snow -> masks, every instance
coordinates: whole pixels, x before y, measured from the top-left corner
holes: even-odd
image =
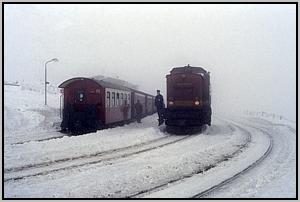
[[[7,144],[14,143],[21,141],[31,140],[35,138],[40,138],[39,136],[41,132],[47,132],[56,130],[54,124],[60,122],[59,111],[59,103],[60,101],[59,94],[52,91],[48,92],[48,106],[44,106],[44,94],[37,88],[39,87],[34,88],[30,86],[10,86],[4,85],[4,121],[5,139],[4,139]]]
[[[225,186],[222,191],[213,194],[209,197],[240,197],[249,198],[253,197],[282,198],[286,197],[289,198],[296,198],[296,160],[295,162],[296,156],[295,132],[291,132],[289,125],[282,125],[272,124],[268,121],[262,121],[259,119],[254,122],[252,117],[251,120],[251,125],[249,121],[243,120],[244,124],[246,121],[248,125],[257,126],[267,131],[273,141],[273,148],[269,156],[260,164],[240,178],[236,180],[234,184],[230,186]]]
[[[56,197],[85,197],[89,197],[91,194],[98,197],[124,197],[128,194],[134,194],[142,190],[150,188],[177,178],[178,176],[187,175],[199,170],[201,170],[213,163],[218,161],[224,157],[224,155],[233,153],[239,145],[245,141],[245,137],[237,131],[232,132],[228,129],[228,133],[222,134],[210,134],[209,130],[207,135],[200,135],[194,136],[182,142],[172,144],[166,147],[159,148],[154,150],[118,160],[110,165],[102,163],[89,165],[74,169],[65,171],[61,171],[51,175],[51,180],[45,184],[45,176],[38,177],[33,181],[25,179],[18,183],[7,183],[7,189],[9,189],[8,196],[29,197],[33,195],[36,197],[51,197],[51,193],[57,193]],[[26,192],[22,192],[24,182],[27,187]],[[76,190],[83,184],[85,185],[80,192]],[[124,194],[117,191],[129,189]],[[156,121],[153,117],[149,117],[151,120]],[[49,182],[52,187],[47,187]],[[61,179],[62,174],[65,178]],[[43,192],[47,189],[47,193]],[[69,174],[71,171],[72,175]]]
[[[154,198],[163,196],[164,197],[168,197],[185,198],[193,196],[199,193],[204,191],[209,188],[218,184],[242,170],[246,168],[251,164],[257,160],[257,156],[261,156],[267,150],[269,143],[269,139],[263,133],[252,132],[251,141],[248,146],[242,150],[247,151],[234,156],[230,161],[224,161],[219,164],[215,167],[211,169],[206,172],[195,175],[193,177],[186,179],[179,183],[169,188],[144,196],[145,197],[150,198],[154,197]],[[201,184],[197,183],[201,181]]]
[[[135,124],[122,128],[110,129],[90,134],[79,136],[66,136],[62,138],[41,142],[34,142],[34,141],[18,145],[7,145],[5,152],[5,161],[10,167],[5,167],[7,170],[11,167],[17,167],[24,165],[37,164],[75,157],[92,155],[98,152],[105,151],[142,143],[155,139],[161,138],[166,135],[153,128],[146,128],[146,123],[138,127],[144,126],[144,128],[137,128]],[[15,156],[16,151],[20,155]],[[121,134],[125,132],[126,136]]]
[[[280,198],[296,196],[295,188],[296,156],[295,123],[281,118],[256,116],[230,117],[224,117],[214,116],[212,126],[194,135],[184,136],[171,135],[164,132],[164,126],[157,127],[157,114],[142,119],[142,124],[134,123],[79,136],[68,136],[55,131],[60,120],[59,115],[59,95],[55,89],[48,96],[48,106],[44,106],[43,91],[37,88],[22,86],[5,86],[4,125],[5,134],[4,161],[4,194],[5,198],[40,197],[52,198],[57,197],[62,198],[77,197],[81,198],[118,197],[143,197],[147,198],[158,197],[191,197],[225,180],[246,168],[261,157],[265,153],[272,141],[273,147],[268,157],[252,169],[228,184],[206,196],[210,198],[243,197],[257,198],[270,197]],[[39,140],[54,137],[60,138],[41,141]]]

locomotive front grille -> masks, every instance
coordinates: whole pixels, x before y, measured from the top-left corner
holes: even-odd
[[[177,110],[167,110],[166,113],[166,118],[169,119],[199,119],[201,115],[201,110],[196,110],[194,109],[190,110],[186,109],[182,110],[175,109]]]

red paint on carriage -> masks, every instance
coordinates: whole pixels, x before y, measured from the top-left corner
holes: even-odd
[[[154,96],[120,85],[104,81],[91,78],[78,77],[67,80],[58,86],[63,89],[64,96],[63,101],[64,101],[63,108],[63,120],[61,126],[63,130],[78,130],[76,125],[86,125],[82,128],[93,127],[100,128],[100,126],[105,126],[116,123],[128,122],[134,120],[136,114],[133,106],[137,101],[138,98],[143,106],[143,111],[142,116],[144,117],[155,112],[154,103]]]

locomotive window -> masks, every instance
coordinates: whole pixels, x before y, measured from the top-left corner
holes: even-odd
[[[191,88],[192,87],[192,83],[177,83],[176,85],[177,87],[186,88]]]
[[[107,92],[107,102],[106,103],[107,107],[110,107],[110,92]]]
[[[83,102],[82,101],[84,100],[85,96],[85,95],[84,91],[80,90],[78,91],[77,92],[77,97],[76,95],[77,101]]]
[[[124,94],[125,98],[126,101],[127,99],[127,94]]]
[[[115,92],[112,92],[112,106],[115,106],[116,105],[115,98]]]
[[[130,100],[130,94],[128,94],[128,100]]]
[[[121,106],[123,103],[123,93],[121,93]]]

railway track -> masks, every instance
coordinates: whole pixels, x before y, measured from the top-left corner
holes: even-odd
[[[163,137],[166,139],[161,139],[154,143],[144,142],[145,146],[133,145],[125,148],[121,148],[114,150],[106,151],[107,154],[104,154],[92,157],[85,157],[72,160],[72,159],[61,162],[55,162],[51,165],[36,166],[28,168],[13,169],[5,171],[4,181],[8,187],[12,186],[16,183],[21,185],[30,181],[35,182],[48,178],[52,180],[63,175],[64,173],[75,172],[75,168],[81,170],[92,169],[101,167],[105,168],[112,165],[126,162],[140,156],[138,154],[149,151],[169,145],[198,136],[194,135],[195,136],[179,136]],[[216,167],[220,162],[226,161],[242,152],[245,147],[251,142],[251,135],[248,131],[231,124],[223,124],[221,128],[217,127],[212,127],[211,129],[204,132],[215,134],[218,130],[227,131],[229,134],[234,131],[243,136],[238,135],[243,141],[236,144],[238,148],[233,150],[223,159],[217,158],[219,162],[216,162],[212,165],[207,164],[201,167],[200,169],[183,176],[180,176],[176,179],[166,180],[167,182],[163,184],[160,183],[152,184],[152,188],[148,186],[149,189],[145,190],[146,187],[137,190],[133,189],[129,192],[122,194],[122,197],[140,197],[164,188],[173,183],[182,183],[179,181],[193,176],[199,173],[202,173]],[[92,164],[96,164],[96,166],[88,166]],[[221,129],[226,126],[227,130]],[[115,192],[117,196],[120,193]],[[63,171],[61,172],[54,173],[57,171]],[[53,175],[48,176],[51,172]],[[29,178],[23,181],[24,178]],[[131,150],[127,148],[132,147]]]
[[[267,149],[261,157],[247,167],[241,171],[237,173],[231,177],[201,192],[191,197],[192,198],[201,198],[206,196],[227,184],[231,183],[232,182],[239,177],[243,175],[247,172],[255,167],[259,164],[269,155],[272,150],[273,146],[273,141],[271,135],[266,131],[259,128],[254,127],[249,125],[246,125],[260,131],[267,135],[269,138],[269,145]]]
[[[149,189],[140,191],[131,195],[125,197],[132,198],[136,198],[143,197],[145,194],[154,192],[162,189],[174,183],[176,183],[191,177],[198,174],[203,173],[208,170],[215,167],[219,164],[225,161],[227,161],[231,158],[239,154],[244,149],[248,146],[251,141],[251,134],[247,131],[245,130],[241,127],[235,124],[229,125],[229,127],[233,132],[234,128],[234,127],[231,126],[233,125],[237,128],[238,128],[242,131],[247,135],[245,143],[241,145],[240,146],[238,149],[231,154],[220,160],[214,163],[215,164],[208,165],[203,168],[201,168],[192,173],[183,176],[179,176],[178,178],[170,180],[164,183],[153,187]]]
[[[195,137],[196,135],[190,136],[167,136],[146,142],[121,148],[104,151],[100,152],[90,155],[84,155],[76,157],[61,159],[51,162],[47,162],[43,163],[12,168],[6,169],[4,171],[4,182],[15,180],[20,180],[28,177],[32,177],[41,175],[45,175],[62,170],[71,169],[102,162],[109,162],[109,161],[127,157],[156,149],[185,140],[191,138]]]
[[[212,186],[190,197],[191,198],[203,198],[213,192],[216,191],[221,188],[225,185],[231,183],[236,179],[245,174],[249,171],[254,168],[258,165],[265,159],[269,156],[272,150],[273,146],[273,140],[270,133],[269,133],[263,129],[255,127],[251,125],[245,124],[243,122],[243,125],[250,127],[262,132],[264,134],[268,136],[269,142],[268,146],[265,152],[255,161],[245,168],[239,172],[228,178],[224,180],[219,183]],[[178,183],[197,174],[199,174],[209,170],[210,169],[215,167],[220,163],[229,159],[224,159],[219,161],[212,165],[206,167],[202,170],[198,170],[197,172],[189,174],[189,175],[182,176],[177,179],[172,180],[160,185],[147,190],[141,191],[133,195],[129,196],[130,197],[142,197],[148,194],[150,194],[157,191],[162,190],[173,184]],[[232,154],[229,158],[236,156],[239,153],[251,142],[247,141],[240,149]],[[231,122],[231,124],[232,124],[246,132],[243,128],[237,125],[239,123],[235,123]],[[251,135],[248,131],[247,134]]]
[[[198,170],[195,172],[188,175],[181,176],[176,179],[171,180],[160,185],[153,187],[150,189],[144,190],[129,196],[127,197],[132,198],[137,198],[142,197],[146,195],[163,189],[173,184],[178,183],[181,181],[194,176],[195,175],[202,173],[209,170],[210,169],[215,167],[220,163],[226,161],[235,156],[239,153],[242,152],[243,149],[247,147],[251,140],[251,134],[236,123],[230,121],[230,123],[241,130],[242,130],[248,134],[247,141],[246,143],[241,146],[238,150],[231,154],[228,158],[224,159],[221,160],[212,165],[207,166],[203,169]],[[254,162],[242,170],[231,177],[226,179],[219,183],[201,192],[196,194],[189,198],[202,198],[219,189],[225,185],[230,183],[232,182],[239,177],[243,175],[258,165],[271,153],[273,146],[273,140],[270,134],[266,131],[260,128],[255,127],[251,125],[243,124],[244,125],[255,129],[260,131],[264,134],[268,136],[269,140],[269,144],[268,147],[261,157],[260,157]],[[217,118],[223,121],[225,121],[219,118]]]
[[[61,131],[56,130],[52,131],[49,131],[34,133],[39,135],[44,134],[48,134],[53,133],[60,134],[57,136],[50,137],[38,139],[34,139],[23,141],[16,142],[14,143],[10,143],[10,145],[18,145],[30,142],[39,142],[55,139],[59,139],[64,137],[68,135],[60,135],[63,134],[59,132]]]

